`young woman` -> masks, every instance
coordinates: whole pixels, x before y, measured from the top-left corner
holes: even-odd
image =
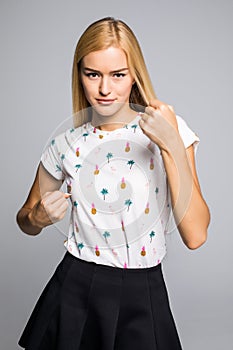
[[[18,212],[17,221],[22,231],[33,236],[39,234],[43,228],[62,219],[67,211],[69,200],[72,205],[70,224],[65,245],[67,251],[40,297],[19,341],[20,346],[29,350],[72,350],[94,349],[108,350],[149,349],[177,350],[182,348],[171,310],[162,272],[161,262],[166,254],[165,234],[172,229],[170,218],[176,224],[184,244],[191,249],[196,249],[206,241],[210,216],[208,207],[202,195],[195,167],[195,151],[200,140],[181,117],[175,115],[174,108],[156,99],[139,45],[132,31],[124,22],[110,18],[104,18],[90,25],[82,35],[77,45],[73,65],[73,99],[74,127],[55,137],[42,155],[35,180],[25,203]],[[60,188],[64,180],[67,185],[67,192],[62,192]]]

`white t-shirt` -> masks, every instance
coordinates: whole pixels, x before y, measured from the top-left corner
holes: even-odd
[[[164,166],[159,147],[144,135],[138,123],[140,119],[140,113],[135,119],[123,127],[112,131],[105,131],[94,128],[90,122],[75,129],[69,129],[55,137],[43,153],[41,159],[42,163],[49,173],[57,179],[66,181],[67,191],[72,194],[71,199],[72,207],[69,228],[67,228],[67,240],[63,243],[69,252],[81,259],[115,267],[128,268],[143,268],[155,266],[161,262],[166,253],[166,247],[165,236],[171,226],[172,211],[170,197],[170,191]],[[180,135],[186,148],[193,143],[195,154],[200,140],[180,116],[176,116]]]

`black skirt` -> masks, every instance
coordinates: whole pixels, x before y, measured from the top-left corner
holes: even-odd
[[[47,284],[38,300],[18,343],[22,347],[28,350],[135,350],[143,349],[154,350],[181,350],[181,346],[175,323],[170,309],[168,296],[162,272],[161,264],[151,268],[126,269],[88,262],[77,258],[67,252],[57,267],[55,272]]]

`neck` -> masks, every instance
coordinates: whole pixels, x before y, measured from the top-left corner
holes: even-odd
[[[93,109],[91,122],[93,126],[100,129],[101,130],[108,131],[112,131],[117,129],[123,127],[134,119],[138,113],[137,112],[133,110],[128,106],[128,108],[124,108],[124,110],[119,113],[114,113],[116,114],[104,116],[99,114]]]

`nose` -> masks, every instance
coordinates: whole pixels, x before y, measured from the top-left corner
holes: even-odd
[[[100,82],[99,88],[99,92],[102,96],[106,96],[110,94],[111,92],[111,88],[110,84],[111,85],[109,80],[108,77],[102,77],[101,81]]]

